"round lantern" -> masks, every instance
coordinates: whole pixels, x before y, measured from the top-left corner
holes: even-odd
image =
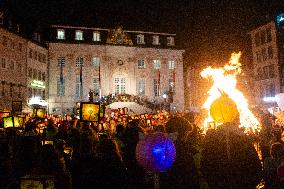
[[[139,141],[136,148],[136,158],[140,166],[141,166],[147,170],[154,172],[164,172],[170,167],[171,167],[176,157],[176,151],[175,147],[173,143],[170,139],[166,137],[164,133],[160,132],[158,132],[147,135],[144,140]]]
[[[226,95],[222,94],[222,96],[214,101],[211,105],[210,108],[210,114],[213,119],[216,123],[223,123],[232,122],[239,114],[237,108],[237,107],[234,101]]]

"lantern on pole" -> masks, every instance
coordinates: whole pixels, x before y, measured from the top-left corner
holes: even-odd
[[[176,156],[176,151],[175,147],[173,143],[170,139],[166,137],[164,133],[160,132],[158,132],[147,135],[144,140],[142,140],[137,144],[136,151],[136,158],[140,166],[144,168],[149,171],[156,172],[164,172],[169,168],[171,167],[175,160]]]

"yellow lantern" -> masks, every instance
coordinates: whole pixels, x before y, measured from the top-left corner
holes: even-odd
[[[231,122],[239,115],[237,107],[234,101],[226,95],[222,93],[221,97],[220,97],[213,102],[210,107],[210,114],[213,119],[216,123],[224,123]]]

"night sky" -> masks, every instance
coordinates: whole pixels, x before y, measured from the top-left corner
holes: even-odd
[[[7,0],[10,2],[4,6],[10,8],[9,14],[30,28],[34,28],[43,27],[49,24],[68,24],[76,26],[84,26],[108,28],[112,28],[118,24],[123,25],[125,29],[173,33],[177,34],[177,41],[183,48],[187,50],[185,56],[187,65],[203,65],[205,61],[214,64],[222,64],[229,59],[231,52],[242,50],[245,64],[249,62],[249,57],[250,39],[248,33],[254,27],[267,21],[268,15],[272,15],[284,11],[284,1],[278,0],[211,0],[123,0],[103,0],[105,1],[92,0]]]

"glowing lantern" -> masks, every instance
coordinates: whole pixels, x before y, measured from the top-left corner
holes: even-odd
[[[223,123],[232,122],[238,115],[239,114],[235,103],[234,102],[234,101],[227,96],[223,94],[223,95],[213,102],[210,107],[210,114],[213,119],[216,123]]]
[[[142,140],[137,144],[136,151],[136,158],[139,164],[140,165],[147,170],[154,172],[164,172],[170,167],[171,167],[176,157],[176,152],[175,147],[172,141],[163,134],[165,133],[157,132],[147,135],[144,140]]]

